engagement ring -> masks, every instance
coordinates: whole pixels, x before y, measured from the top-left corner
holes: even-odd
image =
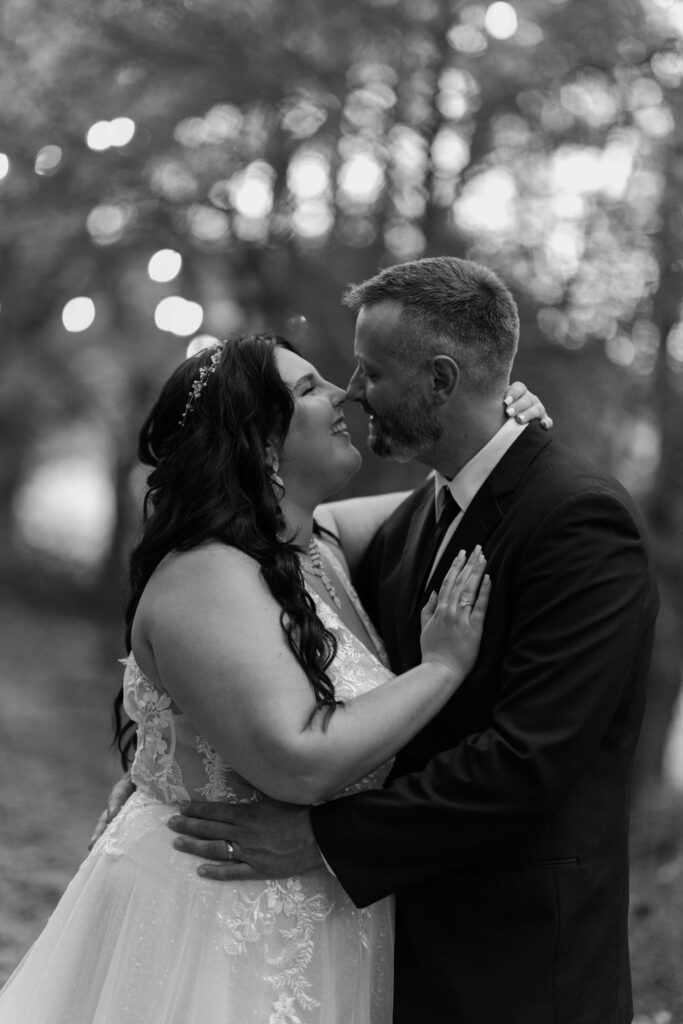
[[[234,847],[232,843],[226,840],[225,845],[227,848],[227,857],[228,863],[234,859]]]

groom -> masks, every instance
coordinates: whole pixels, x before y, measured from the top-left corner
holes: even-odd
[[[470,677],[442,712],[400,753],[388,785],[307,810],[263,804],[269,833],[280,835],[281,853],[263,847],[258,819],[234,819],[234,808],[213,806],[213,822],[196,821],[207,805],[190,806],[176,830],[198,839],[183,840],[187,849],[216,859],[229,839],[238,861],[204,870],[216,877],[270,877],[296,874],[320,863],[320,851],[358,907],[397,893],[395,1023],[417,1024],[630,1024],[632,1012],[627,934],[629,789],[634,750],[642,717],[657,605],[656,587],[637,509],[623,489],[535,426],[500,422],[500,406],[518,341],[518,314],[510,292],[492,272],[472,262],[437,257],[394,266],[349,291],[346,302],[357,316],[354,372],[348,392],[370,415],[369,444],[380,456],[423,461],[437,472],[407,499],[376,534],[359,570],[357,587],[386,644],[394,671],[402,672],[419,662],[420,607],[444,576],[458,550],[482,544],[494,584],[479,659]]]

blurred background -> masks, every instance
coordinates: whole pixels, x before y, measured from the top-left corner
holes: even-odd
[[[649,523],[663,598],[648,714],[641,742],[634,795],[632,940],[638,1021],[659,1024],[683,1021],[683,714],[680,703],[683,631],[683,0],[343,0],[4,0],[0,12],[0,749],[0,976],[4,977],[34,936],[83,855],[92,825],[119,770],[110,742],[109,706],[119,684],[126,557],[137,527],[142,480],[135,459],[136,432],[160,384],[184,356],[214,338],[269,326],[291,337],[327,376],[343,384],[351,373],[352,317],[339,306],[343,288],[389,264],[427,255],[451,254],[482,261],[502,274],[521,306],[522,340],[515,375],[540,394],[556,422],[556,435],[617,476],[635,494]],[[369,453],[347,494],[410,486],[424,477],[423,467],[385,464]],[[352,429],[363,438],[362,416],[352,412]]]

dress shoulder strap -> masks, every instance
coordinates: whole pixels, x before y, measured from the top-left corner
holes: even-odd
[[[332,565],[349,599],[373,644],[377,656],[383,664],[388,666],[388,660],[386,650],[382,641],[370,618],[365,610],[351,581],[346,566],[332,549],[330,545],[318,537],[317,539],[318,545],[324,547],[325,553]]]

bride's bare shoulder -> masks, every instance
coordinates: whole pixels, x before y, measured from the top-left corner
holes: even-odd
[[[261,574],[259,563],[238,548],[217,542],[209,542],[185,551],[173,551],[166,556],[154,570],[143,595],[144,603],[168,606],[180,601],[186,610],[193,603],[201,607],[210,602],[222,604],[238,596],[248,602],[252,596],[262,600],[269,592]]]

